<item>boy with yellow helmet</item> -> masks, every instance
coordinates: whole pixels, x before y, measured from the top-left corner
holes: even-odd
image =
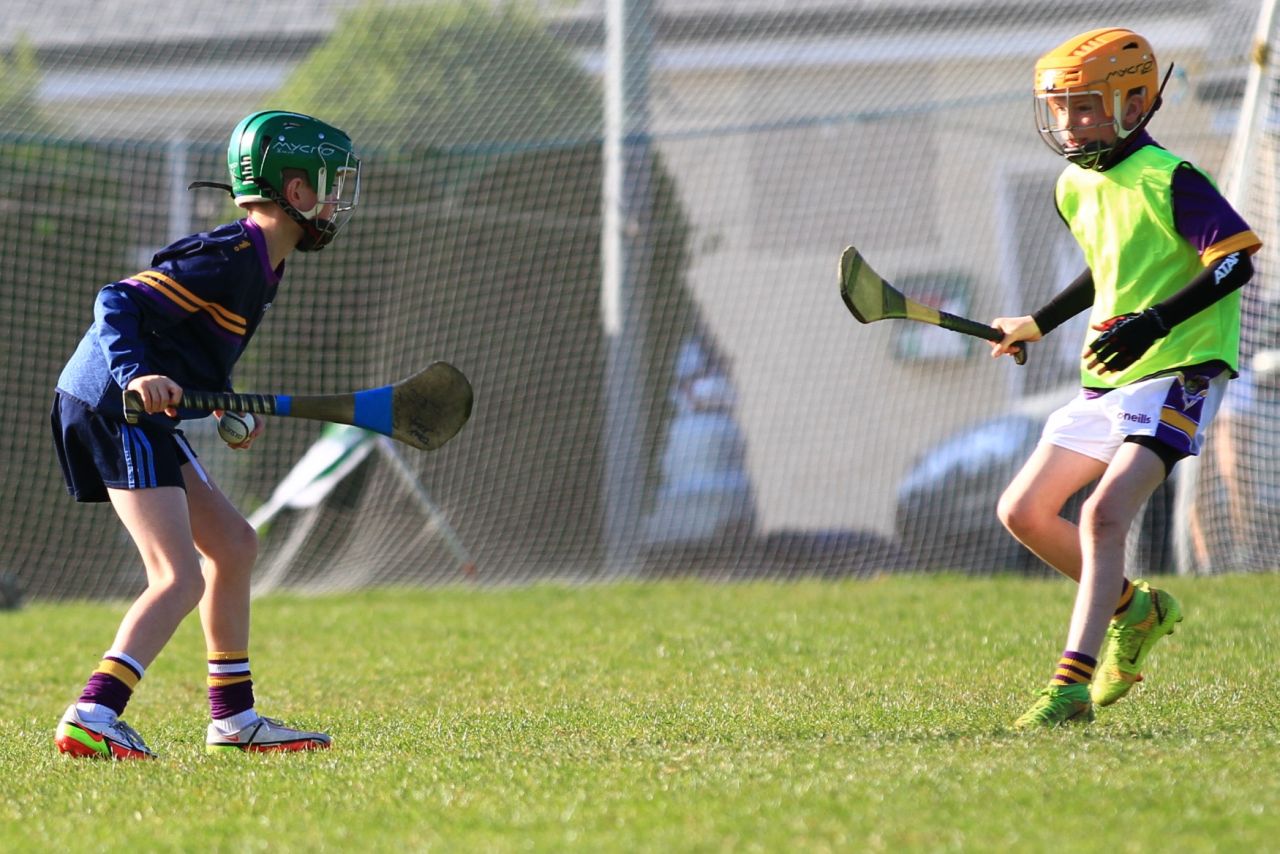
[[[1065,649],[1048,686],[1014,726],[1039,727],[1094,719],[1094,704],[1106,706],[1123,697],[1138,680],[1152,646],[1182,619],[1182,608],[1173,595],[1125,575],[1125,539],[1138,511],[1182,457],[1198,454],[1229,379],[1237,375],[1240,329],[1240,289],[1252,276],[1251,256],[1262,244],[1204,173],[1158,145],[1144,129],[1161,102],[1156,58],[1147,40],[1128,28],[1096,29],[1072,38],[1043,56],[1036,65],[1034,88],[1037,126],[1045,143],[1069,162],[1055,185],[1056,208],[1083,250],[1088,269],[1034,314],[991,321],[1006,337],[992,348],[993,356],[1012,354],[1020,341],[1036,341],[1078,313],[1089,309],[1091,331],[1081,356],[1082,393],[1050,417],[1037,448],[1000,499],[998,513],[1007,530],[1042,559],[1079,584]],[[1094,481],[1098,483],[1084,504],[1078,526],[1058,516],[1070,496]]]

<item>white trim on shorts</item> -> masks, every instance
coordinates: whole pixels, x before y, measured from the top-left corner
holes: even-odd
[[[200,479],[208,488],[213,489],[207,474],[198,460],[197,456],[186,439],[181,433],[176,432],[172,435],[177,445],[182,451]]]
[[[1190,392],[1182,391],[1182,374],[1165,375],[1145,380],[1092,397],[1084,390],[1049,416],[1041,435],[1041,442],[1064,448],[1109,464],[1123,442],[1130,436],[1153,436],[1163,441],[1176,451],[1189,455],[1197,455],[1203,447],[1206,432],[1217,413],[1225,394],[1230,373],[1224,370],[1209,381],[1203,388]]]

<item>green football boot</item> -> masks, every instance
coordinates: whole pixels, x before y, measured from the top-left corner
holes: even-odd
[[[1128,610],[1121,618],[1110,622],[1091,690],[1092,701],[1100,706],[1108,706],[1123,697],[1135,683],[1142,680],[1141,672],[1144,662],[1157,641],[1174,631],[1175,625],[1183,619],[1182,609],[1177,600],[1167,592],[1150,587],[1146,581],[1134,581],[1134,594]]]
[[[1053,728],[1068,723],[1085,723],[1092,722],[1095,716],[1090,698],[1089,686],[1085,684],[1051,685],[1041,690],[1038,699],[1029,710],[1016,720],[1013,725],[1015,729]]]

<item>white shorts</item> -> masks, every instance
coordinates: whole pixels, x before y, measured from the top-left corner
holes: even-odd
[[[1223,370],[1214,375],[1191,372],[1156,377],[1103,393],[1086,389],[1050,416],[1041,435],[1041,441],[1109,463],[1123,442],[1130,436],[1152,437],[1172,450],[1175,457],[1197,455],[1203,446],[1205,433],[1218,410],[1229,382],[1230,372]]]

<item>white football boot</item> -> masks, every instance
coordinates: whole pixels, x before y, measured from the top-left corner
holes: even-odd
[[[214,723],[210,723],[207,730],[206,751],[211,754],[237,750],[244,752],[278,752],[329,749],[331,740],[327,733],[298,730],[284,725],[281,721],[265,717],[260,717],[237,731],[229,734],[221,732]]]
[[[74,756],[108,759],[152,759],[156,756],[147,746],[139,734],[125,722],[117,718],[106,721],[86,720],[75,704],[71,704],[63,715],[56,730],[55,743],[60,752]]]

